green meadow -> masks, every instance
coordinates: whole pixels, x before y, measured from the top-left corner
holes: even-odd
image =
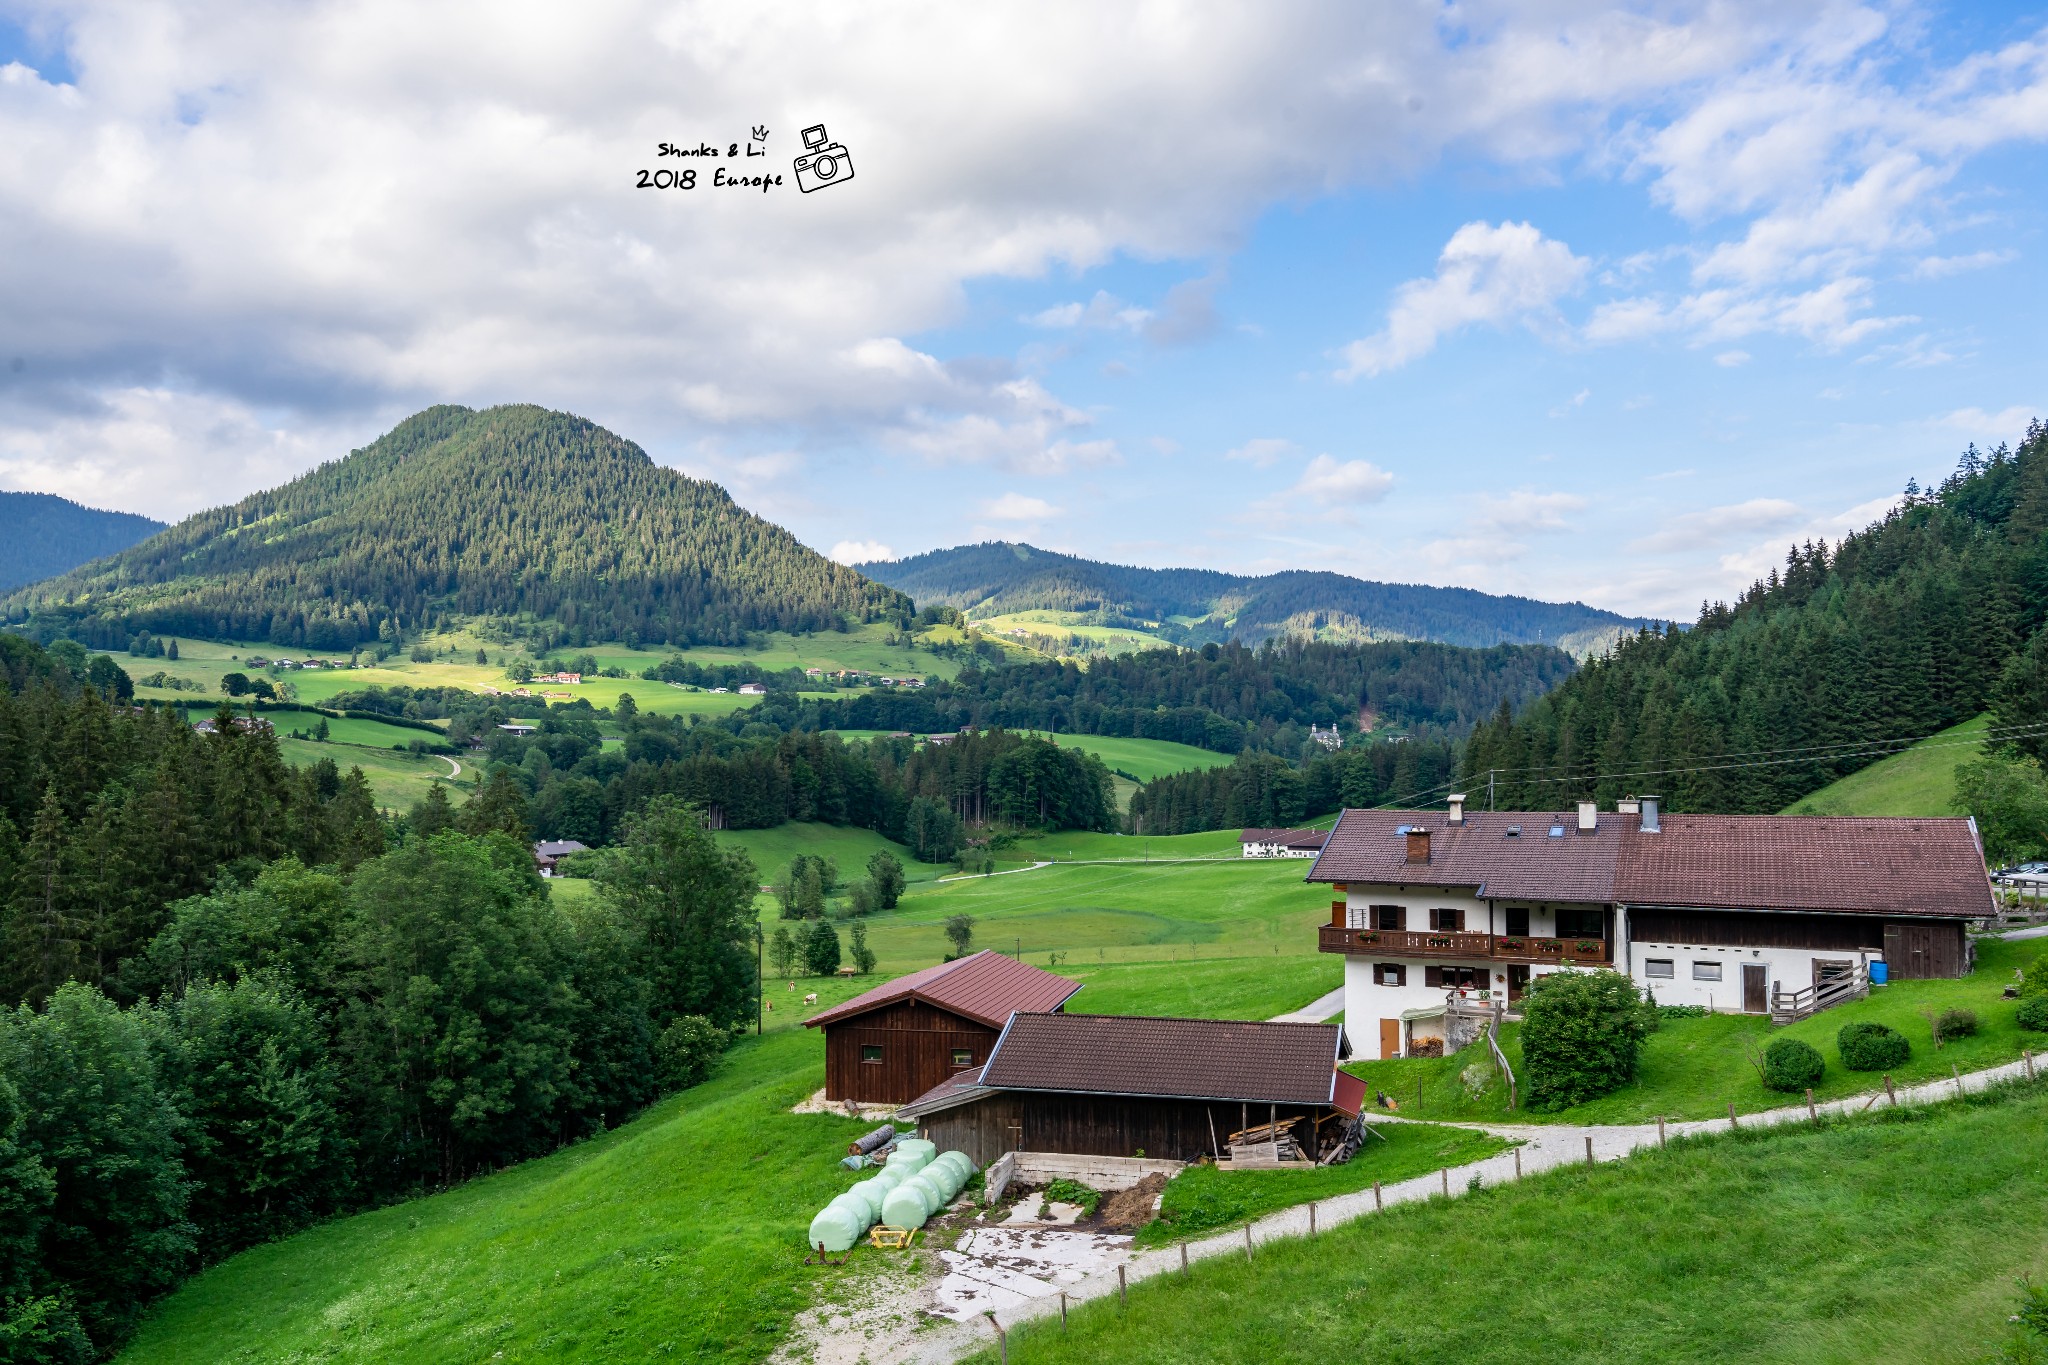
[[[1978,757],[1991,717],[1981,715],[1935,735],[1814,792],[1789,806],[1784,813],[1799,815],[1934,817],[1956,815],[1954,771],[1957,765]]]

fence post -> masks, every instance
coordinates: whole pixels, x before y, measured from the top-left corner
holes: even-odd
[[[1589,1134],[1584,1139],[1585,1147],[1586,1161],[1589,1166],[1593,1165],[1595,1162],[1593,1147],[1593,1140]]]
[[[1376,1179],[1373,1183],[1373,1188],[1376,1210],[1383,1210],[1383,1202],[1380,1182]]]
[[[1883,1077],[1885,1090],[1892,1106],[1896,1107],[1898,1102],[1891,1078],[1887,1072]]]
[[[1513,1155],[1515,1178],[1518,1182],[1522,1177],[1520,1151],[1519,1147],[1513,1148]]]
[[[1184,1278],[1190,1273],[1187,1244],[1183,1241],[1180,1246],[1180,1254],[1181,1268]]]
[[[2030,1081],[2035,1079],[2035,1071],[2033,1061],[2030,1050],[2023,1049],[2023,1057],[2027,1074]]]
[[[1666,1145],[1665,1124],[1665,1117],[1660,1114],[1657,1118],[1658,1134],[1658,1138],[1660,1149]]]
[[[1253,1249],[1251,1225],[1248,1221],[1244,1227],[1245,1247],[1248,1263],[1253,1259]]]
[[[1966,1093],[1964,1085],[1961,1080],[1958,1065],[1952,1062],[1951,1068],[1957,1089],[1959,1098],[1962,1098]]]
[[[1804,1091],[1810,1120],[1816,1122],[1818,1117],[1813,1095],[1813,1090],[1809,1087]]]
[[[1315,1201],[1310,1201],[1309,1206],[1309,1230],[1312,1238],[1317,1235],[1317,1211]]]
[[[996,1318],[994,1312],[985,1310],[984,1314],[999,1337],[1000,1359],[1003,1365],[1007,1365],[1007,1334]]]
[[[1060,1291],[1060,1305],[1063,1333],[1068,1329],[1068,1310],[1067,1295],[1065,1291]]]

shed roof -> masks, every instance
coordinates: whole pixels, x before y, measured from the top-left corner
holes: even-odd
[[[981,1072],[979,1085],[990,1090],[1017,1090],[1293,1104],[1328,1104],[1332,1099],[1336,1063],[1348,1054],[1341,1029],[1335,1025],[1096,1015],[1020,1013],[1012,1019]]]
[[[913,998],[995,1028],[1002,1028],[1013,1013],[1020,1011],[1048,1011],[1056,1009],[1081,988],[1080,983],[1031,966],[989,949],[899,977],[806,1020],[807,1027],[836,1023],[880,1007]]]
[[[980,1083],[982,1068],[972,1068],[954,1074],[900,1108],[896,1116],[902,1120],[911,1120],[974,1101],[994,1092]]]
[[[1346,810],[1306,877],[1309,882],[1382,883],[1468,888],[1487,898],[1959,918],[1988,917],[1995,909],[1975,826],[1967,819],[1663,814],[1658,832],[1642,832],[1639,815],[1601,812],[1593,832],[1579,833],[1576,812],[1468,812],[1462,825],[1451,826],[1444,812]],[[1413,828],[1430,833],[1429,862],[1408,863],[1406,833]]]

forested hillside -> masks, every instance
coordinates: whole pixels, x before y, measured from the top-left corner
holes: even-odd
[[[0,619],[48,639],[61,633],[101,648],[122,647],[138,632],[261,641],[294,648],[341,649],[395,635],[449,615],[531,615],[559,622],[570,645],[592,638],[654,643],[733,642],[759,630],[814,631],[909,610],[908,600],[807,549],[786,532],[736,506],[722,489],[655,464],[637,446],[581,418],[524,405],[471,411],[447,405],[417,414],[371,445],[276,489],[189,518],[144,545],[0,600]]]
[[[93,509],[51,494],[0,491],[0,593],[68,571],[93,559],[119,552],[164,529],[164,524],[139,515]]]
[[[1557,604],[1455,588],[1377,583],[1329,572],[1287,572],[1254,578],[1196,569],[1150,569],[1106,564],[1011,543],[988,542],[859,566],[870,577],[906,592],[922,605],[948,605],[983,615],[1038,609],[1078,613],[1094,624],[1136,629],[1170,643],[1195,645],[1234,640],[1254,645],[1276,636],[1317,638],[1419,640],[1480,647],[1506,643],[1548,643],[1579,654],[1643,622],[1575,603]]]
[[[1680,811],[1773,812],[1907,742],[1993,708],[2020,749],[2040,755],[2048,725],[2048,430],[2036,421],[2017,450],[1967,451],[1955,473],[1932,492],[1915,490],[1885,519],[1833,546],[1806,543],[1732,605],[1708,605],[1690,630],[1643,630],[1515,716],[1506,707],[1471,736],[1463,764],[1466,783],[1505,808],[1550,808],[1579,797],[1608,802],[1627,792],[1657,791]]]
[[[1073,663],[1049,662],[971,670],[919,690],[824,702],[771,697],[761,718],[799,728],[940,731],[972,725],[1171,740],[1230,754],[1252,747],[1296,758],[1309,740],[1309,726],[1336,727],[1347,734],[1388,729],[1424,738],[1458,738],[1503,704],[1518,708],[1570,675],[1575,665],[1564,652],[1540,645],[1509,645],[1480,650],[1413,642],[1350,644],[1275,640],[1256,650],[1236,642],[1190,650],[1161,649],[1095,660],[1085,670]]]

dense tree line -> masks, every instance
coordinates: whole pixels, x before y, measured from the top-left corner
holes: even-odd
[[[953,730],[968,725],[1171,740],[1230,754],[1247,748],[1300,757],[1312,725],[1355,733],[1365,726],[1399,729],[1422,738],[1459,738],[1503,704],[1519,707],[1571,675],[1570,656],[1543,645],[1507,645],[1481,650],[1418,642],[1345,644],[1287,640],[1252,649],[1240,644],[1208,645],[1198,650],[1151,650],[1078,664],[1050,662],[963,669],[958,677],[911,692],[882,692],[845,700],[769,699],[760,718],[791,729]]]
[[[0,1340],[10,1361],[82,1361],[112,1353],[153,1297],[198,1266],[334,1213],[399,1199],[548,1151],[621,1121],[664,1091],[700,1081],[733,1029],[754,1011],[753,901],[757,874],[743,853],[720,848],[694,812],[668,799],[651,803],[596,865],[601,896],[573,916],[552,905],[503,788],[486,787],[441,830],[410,829],[395,847],[352,868],[276,860],[245,879],[230,869],[204,894],[177,901],[161,931],[118,973],[138,994],[125,1008],[95,986],[68,980],[41,1003],[0,1012]]]
[[[413,416],[371,445],[280,487],[190,518],[133,549],[0,600],[0,617],[48,638],[63,634],[103,649],[122,646],[139,631],[332,650],[393,638],[450,616],[548,619],[551,639],[736,643],[752,631],[844,629],[846,621],[908,616],[910,601],[807,549],[787,532],[737,507],[723,489],[654,464],[638,447],[580,418],[524,405],[481,411],[444,405]]]
[[[1168,835],[1247,826],[1286,827],[1341,808],[1392,805],[1426,806],[1440,802],[1456,766],[1456,749],[1449,742],[1362,743],[1333,752],[1316,751],[1299,766],[1273,755],[1243,753],[1227,766],[1158,777],[1131,795],[1127,828],[1135,834]]]
[[[2048,651],[2040,629],[2048,614],[2048,430],[2036,421],[2017,450],[1967,451],[1955,473],[1932,492],[1911,486],[1902,504],[1877,523],[1835,545],[1804,543],[1732,605],[1707,604],[1690,630],[1642,630],[1518,713],[1505,706],[1470,738],[1463,764],[1466,783],[1482,790],[1490,773],[1503,808],[1542,809],[1583,797],[1608,802],[1629,791],[1657,791],[1680,811],[1772,812],[1881,756],[1875,745],[1931,733],[1993,707],[2008,724],[2040,726],[2048,706]],[[2039,731],[2021,741],[2040,750]]]
[[[1369,582],[1334,573],[1293,571],[1251,578],[1211,570],[1138,568],[1092,561],[1019,544],[984,542],[861,567],[865,572],[924,603],[971,609],[983,615],[1043,609],[1079,613],[1089,623],[1147,631],[1173,643],[1196,646],[1235,640],[1253,645],[1275,637],[1429,640],[1479,648],[1506,643],[1545,643],[1576,650],[1640,622],[1577,603],[1550,603],[1465,589]]]

